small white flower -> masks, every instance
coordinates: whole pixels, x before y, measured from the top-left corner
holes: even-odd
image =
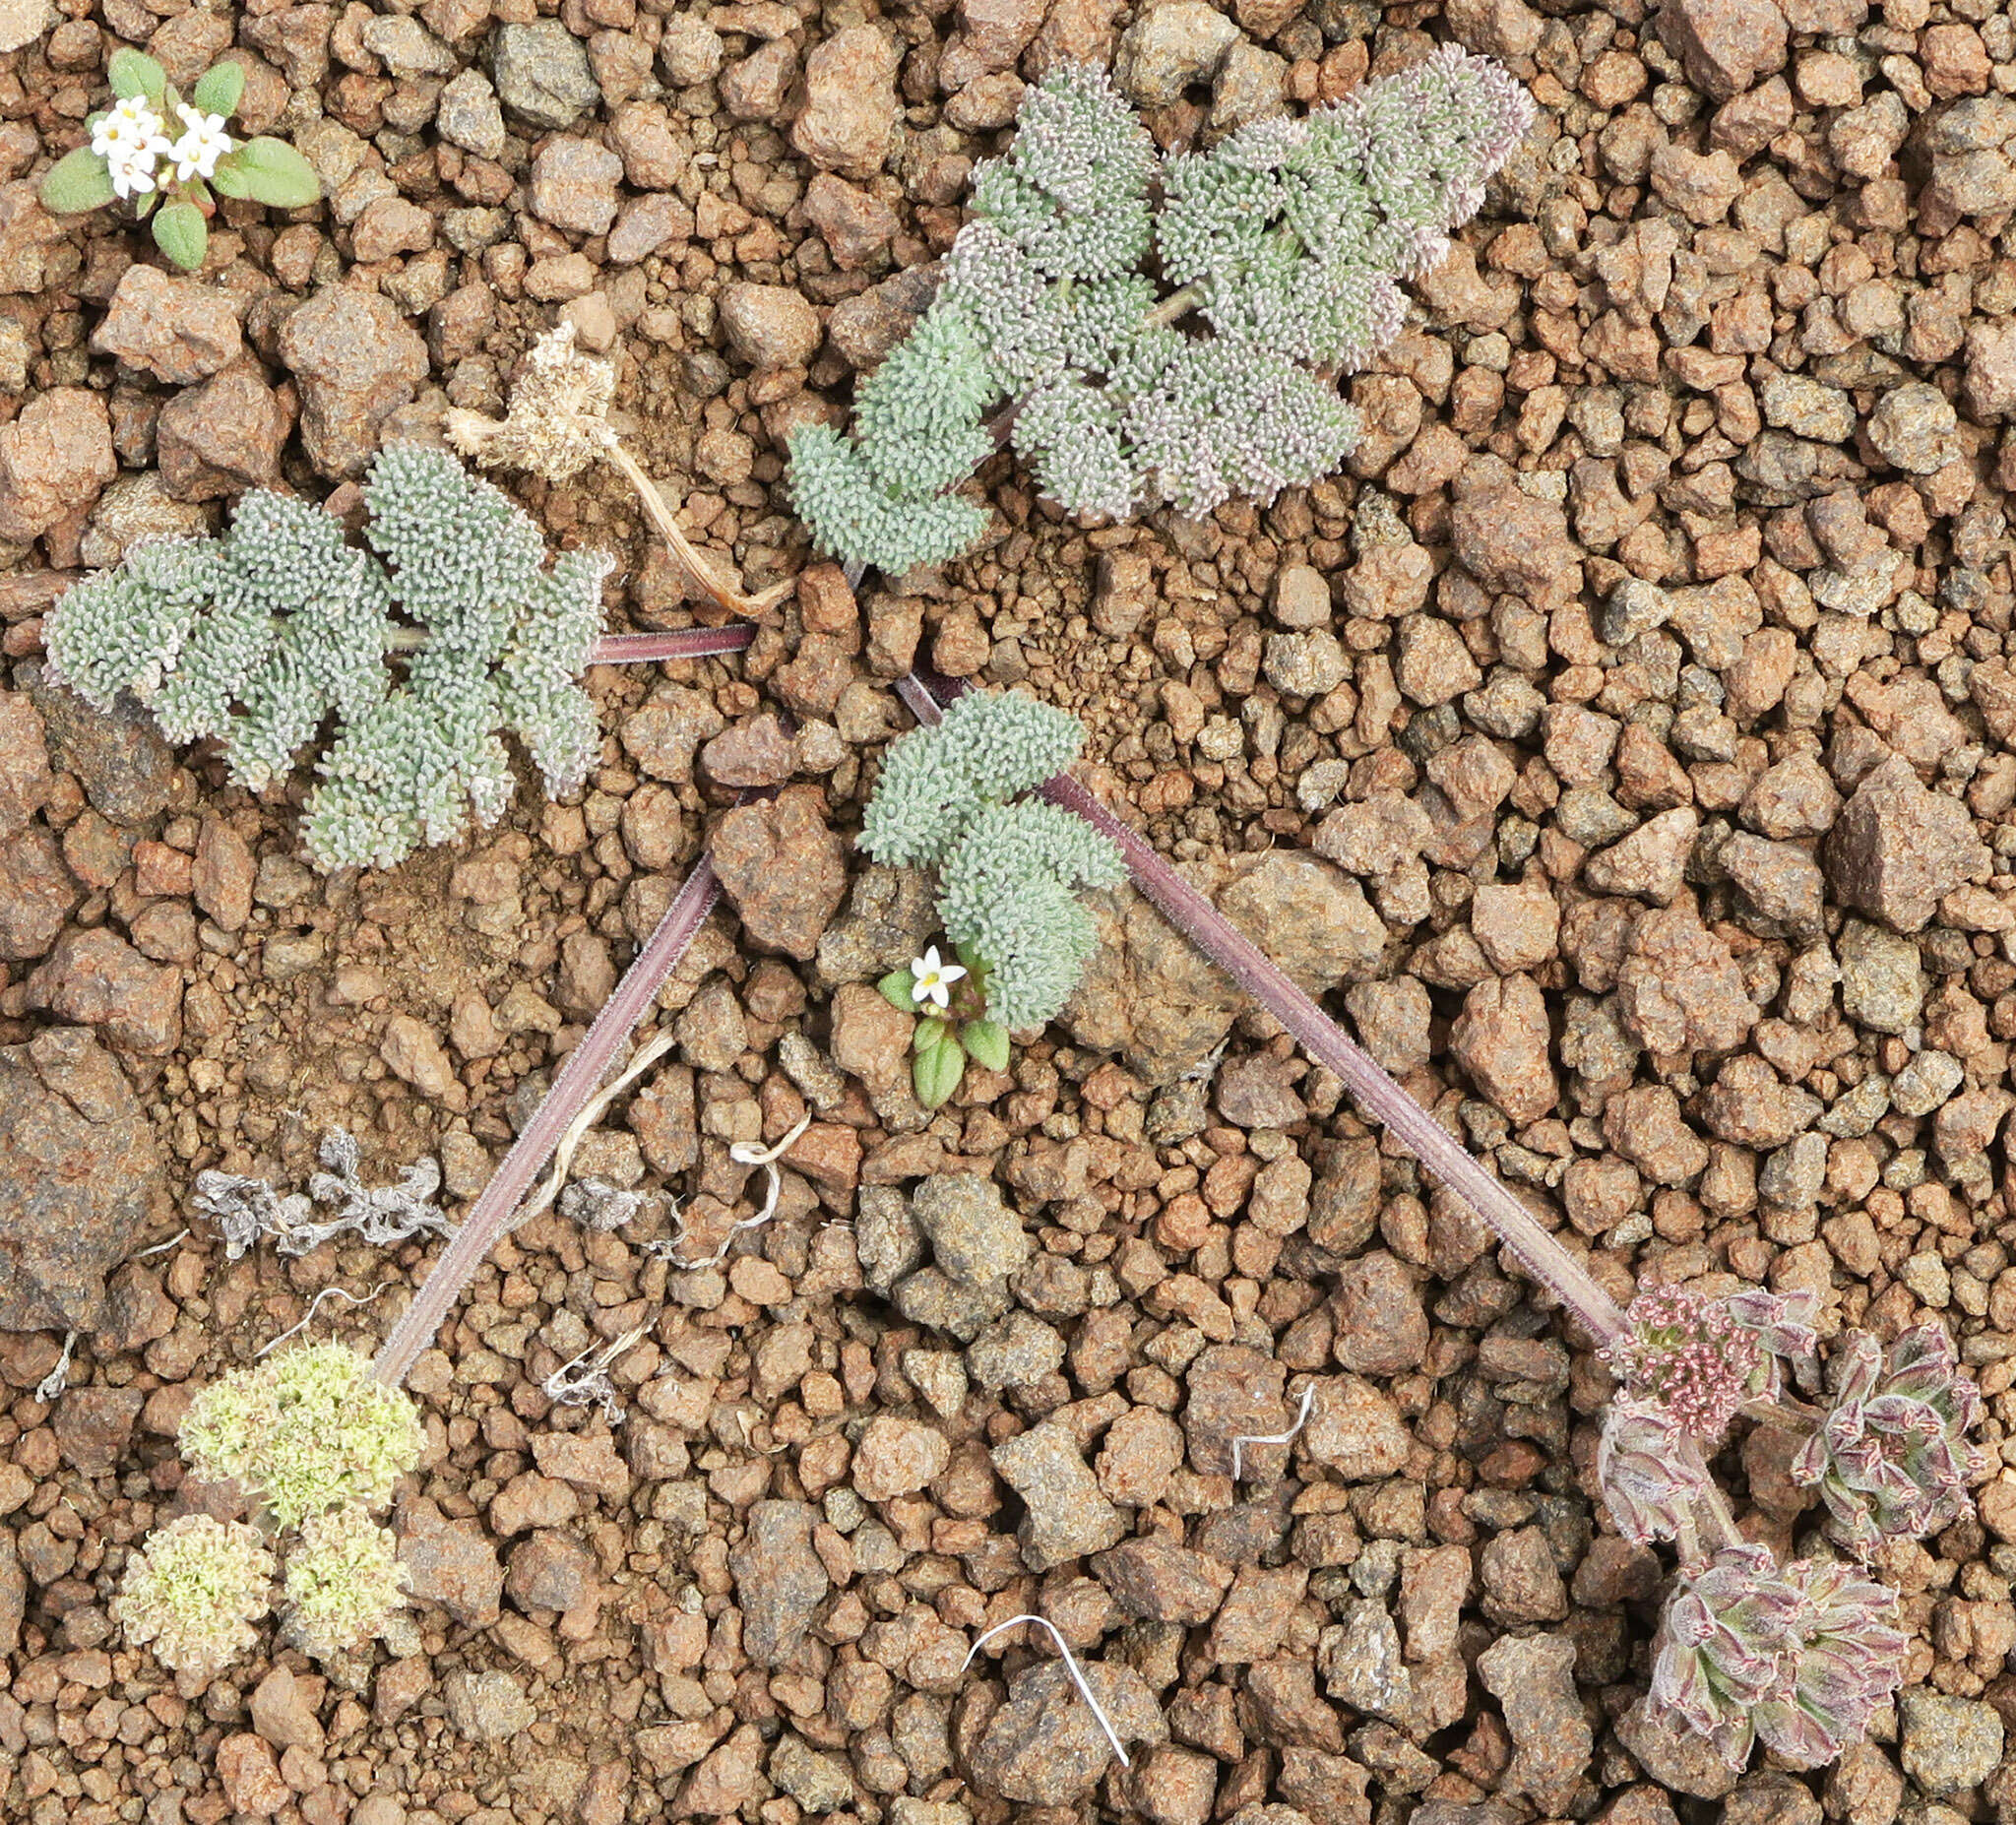
[[[937,948],[932,946],[911,964],[914,1002],[920,1004],[929,1000],[942,1010],[949,1009],[951,985],[969,974],[960,964],[941,962]]]
[[[122,200],[151,193],[156,189],[156,154],[151,148],[123,148],[106,154],[107,165],[116,196]]]
[[[144,154],[151,157],[168,150],[161,117],[144,97],[130,96],[121,99],[97,121],[93,130],[92,150],[110,160],[120,154]]]
[[[169,150],[175,164],[175,174],[178,180],[207,179],[213,175],[220,158],[232,151],[235,144],[225,132],[223,115],[204,113],[183,101],[176,106],[186,129]]]

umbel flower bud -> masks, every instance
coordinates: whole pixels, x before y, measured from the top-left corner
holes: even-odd
[[[1960,1517],[1966,1510],[1964,1487],[1983,1472],[1981,1455],[1965,1438],[1982,1411],[1976,1384],[1960,1372],[1951,1342],[1940,1328],[1928,1325],[1906,1332],[1884,1353],[1874,1338],[1858,1333],[1849,1338],[1830,1360],[1835,1402],[1790,1467],[1798,1483],[1817,1486],[1828,1511],[1830,1537],[1864,1557],[1886,1537],[1920,1538]]]
[[[1624,1395],[1611,1401],[1598,1445],[1597,1472],[1603,1498],[1623,1537],[1638,1543],[1679,1539],[1687,1532],[1695,1505],[1710,1495],[1710,1486],[1693,1454],[1684,1453],[1673,1421],[1655,1402]]]

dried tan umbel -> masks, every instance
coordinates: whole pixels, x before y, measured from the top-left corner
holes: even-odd
[[[652,480],[606,421],[616,379],[613,362],[577,350],[573,324],[563,323],[535,341],[511,393],[507,414],[501,421],[464,409],[451,409],[444,423],[448,440],[459,453],[482,467],[514,470],[556,482],[569,480],[598,460],[607,462],[628,479],[649,521],[693,580],[715,603],[733,613],[760,619],[793,587],[788,581],[752,596],[722,577],[714,562],[685,535]]]

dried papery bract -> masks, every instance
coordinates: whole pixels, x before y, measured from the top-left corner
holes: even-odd
[[[856,390],[853,434],[811,423],[792,434],[790,482],[798,512],[822,547],[893,573],[958,556],[984,534],[988,511],[953,491],[1005,435],[1044,492],[1070,512],[1123,521],[1160,504],[1198,516],[1234,497],[1262,500],[1336,471],[1361,435],[1357,413],[1338,395],[1335,374],[1363,367],[1400,330],[1404,302],[1395,282],[1433,266],[1533,119],[1533,101],[1502,67],[1450,46],[1309,116],[1251,124],[1204,154],[1160,157],[1148,131],[1100,70],[1063,64],[1026,94],[1009,152],[976,167],[970,220],[945,260],[945,280],[924,318]]]
[[[1795,1481],[1817,1486],[1828,1511],[1830,1535],[1851,1550],[1866,1556],[1886,1538],[1920,1538],[1967,1513],[1966,1484],[1983,1474],[1984,1460],[1965,1435],[1980,1417],[1981,1400],[1973,1381],[1960,1372],[1952,1345],[1942,1328],[1930,1324],[1906,1332],[1885,1352],[1866,1333],[1848,1337],[1829,1363],[1833,1402],[1791,1466]]]
[[[653,482],[605,419],[616,387],[614,363],[576,349],[573,324],[564,323],[536,340],[513,387],[506,417],[499,421],[460,408],[448,411],[445,432],[456,450],[481,466],[533,473],[554,482],[569,480],[594,462],[606,461],[630,482],[648,519],[691,577],[716,604],[737,614],[763,615],[793,586],[788,582],[751,597],[722,577],[715,563],[687,539]]]

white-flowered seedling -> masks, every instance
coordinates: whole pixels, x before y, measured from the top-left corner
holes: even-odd
[[[206,257],[216,195],[285,209],[302,208],[319,200],[321,183],[305,157],[286,142],[270,136],[234,137],[227,126],[242,98],[246,70],[240,62],[220,62],[199,78],[186,101],[169,82],[159,62],[127,46],[113,53],[107,72],[115,102],[88,118],[90,141],[60,159],[41,180],[40,197],[45,207],[57,214],[83,213],[115,202],[129,203],[141,220],[151,220],[153,236],[161,253],[184,271],[197,271]]]

